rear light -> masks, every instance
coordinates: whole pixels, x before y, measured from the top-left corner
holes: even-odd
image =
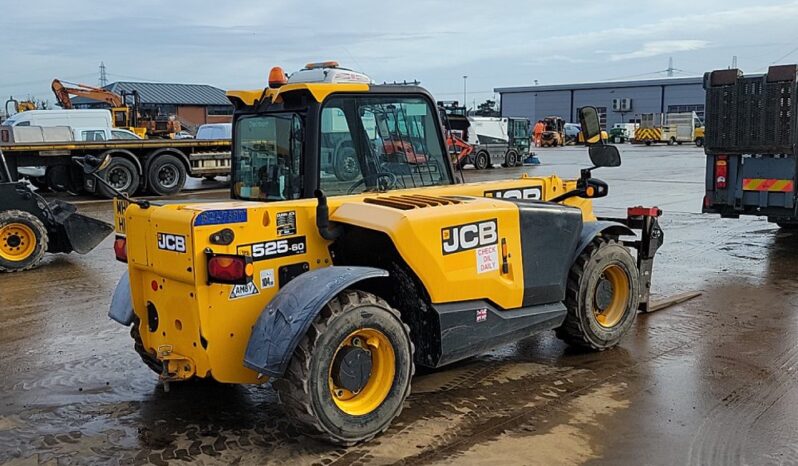
[[[214,283],[237,284],[246,284],[251,281],[254,271],[254,266],[252,263],[252,258],[248,256],[217,254],[208,252],[208,283]]]
[[[728,157],[725,155],[717,155],[715,161],[715,189],[724,189],[727,187],[728,165]]]
[[[127,250],[126,245],[126,237],[116,237],[113,247],[116,258],[118,261],[126,263],[128,262]]]

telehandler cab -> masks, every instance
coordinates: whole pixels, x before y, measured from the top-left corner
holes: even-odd
[[[597,219],[590,199],[607,195],[608,187],[585,169],[578,180],[564,180],[555,176],[475,183],[458,183],[450,163],[434,99],[420,86],[374,85],[367,76],[330,63],[312,64],[287,78],[280,68],[273,69],[266,90],[229,92],[235,107],[231,202],[159,205],[117,199],[115,255],[130,267],[117,285],[109,316],[130,328],[137,353],[167,383],[198,377],[229,383],[264,383],[271,378],[288,415],[308,433],[345,446],[365,441],[386,430],[398,415],[409,392],[415,365],[437,368],[551,328],[566,342],[600,351],[616,345],[635,320],[636,312],[647,307],[654,254],[663,241],[658,209],[631,208],[627,219]],[[355,180],[343,181],[322,169],[319,156],[344,141],[355,151],[358,164]],[[589,148],[594,168],[620,165],[618,149],[600,143]],[[595,108],[582,108],[581,117],[587,141],[601,132]]]

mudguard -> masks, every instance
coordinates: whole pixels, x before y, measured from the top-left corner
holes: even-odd
[[[134,313],[132,303],[132,299],[128,271],[125,271],[119,280],[113,295],[108,315],[113,320],[125,326],[129,326],[132,322]]]
[[[388,272],[379,268],[332,266],[318,269],[299,275],[280,290],[262,312],[253,328],[244,357],[244,366],[271,377],[282,377],[295,350],[301,339],[306,333],[314,319],[330,299],[355,283],[368,279],[388,276]]]
[[[633,230],[627,226],[620,223],[603,220],[599,220],[595,222],[588,222],[584,223],[582,229],[579,241],[571,262],[575,261],[593,239],[601,233],[620,236],[636,236]]]

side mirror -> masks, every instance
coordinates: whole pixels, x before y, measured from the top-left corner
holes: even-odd
[[[584,139],[587,144],[591,144],[591,140],[597,137],[600,143],[604,143],[601,139],[601,131],[599,114],[596,108],[591,106],[579,108],[579,117]]]
[[[613,145],[593,145],[588,148],[591,161],[595,167],[616,167],[621,165],[621,159],[619,151],[617,147]]]

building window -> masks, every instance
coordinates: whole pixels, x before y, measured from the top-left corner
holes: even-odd
[[[667,111],[669,113],[677,113],[696,112],[697,116],[702,120],[704,119],[705,104],[694,104],[692,105],[669,105]]]
[[[233,113],[233,107],[231,106],[217,105],[207,106],[207,114],[217,116],[231,116]]]
[[[604,129],[606,129],[607,121],[607,107],[598,107],[597,105],[596,109],[599,117],[600,123],[600,127]],[[580,107],[576,109],[576,114],[579,115],[580,113],[581,107]]]

